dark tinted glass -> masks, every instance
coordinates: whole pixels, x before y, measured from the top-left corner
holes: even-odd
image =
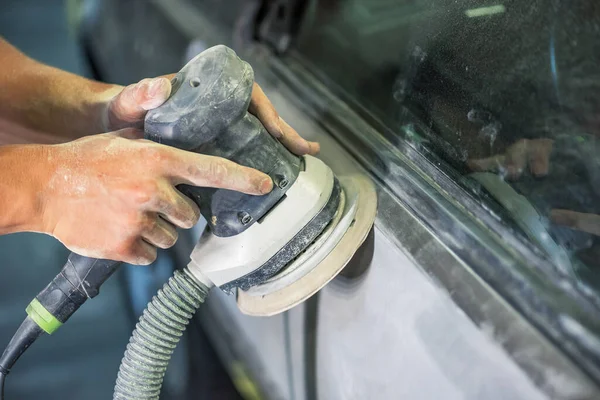
[[[594,280],[600,265],[600,3],[594,1],[526,0],[493,2],[477,0],[334,0],[314,2],[297,46],[310,68],[383,121],[402,137],[443,159],[453,175],[476,188],[497,207],[503,207],[502,218],[564,271],[580,279]],[[415,129],[408,117],[420,119],[426,129]]]

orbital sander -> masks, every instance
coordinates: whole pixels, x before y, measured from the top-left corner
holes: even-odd
[[[242,165],[260,170],[272,178],[274,185],[270,193],[258,197],[230,190],[182,185],[177,188],[197,203],[208,225],[191,255],[191,260],[185,269],[176,271],[145,309],[132,335],[120,367],[113,399],[158,399],[164,376],[171,356],[190,319],[213,287],[237,295],[238,308],[244,313],[259,316],[269,316],[285,311],[309,298],[338,274],[366,238],[375,218],[377,199],[373,184],[367,177],[359,174],[335,176],[328,166],[313,156],[295,156],[269,134],[258,119],[248,112],[254,82],[253,69],[226,46],[215,46],[197,55],[173,78],[171,96],[163,105],[147,113],[144,129],[146,138],[159,143],[198,153],[225,158]],[[19,328],[0,359],[0,377],[2,381],[18,358],[41,334],[54,332],[88,299],[98,294],[100,286],[118,268],[119,262],[88,258],[72,253],[61,272],[27,307],[28,316]]]

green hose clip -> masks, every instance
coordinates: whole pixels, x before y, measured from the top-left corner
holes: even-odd
[[[34,298],[27,307],[26,311],[29,317],[43,330],[48,334],[52,334],[63,324],[54,316],[35,298]]]

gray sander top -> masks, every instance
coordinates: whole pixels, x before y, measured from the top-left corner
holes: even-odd
[[[244,116],[248,108],[253,87],[254,75],[251,66],[239,58],[233,50],[223,45],[218,45],[204,51],[188,62],[176,75],[172,82],[172,95],[162,106],[148,112],[145,121],[145,132],[148,139],[186,150],[192,150],[213,139],[222,131]]]

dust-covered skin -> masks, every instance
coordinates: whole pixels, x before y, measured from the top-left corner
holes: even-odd
[[[157,248],[169,248],[177,239],[176,227],[191,228],[201,215],[196,205],[176,189],[178,184],[223,188],[256,195],[269,193],[274,185],[268,175],[221,158],[196,154],[144,140],[141,130],[146,112],[163,104],[170,95],[172,75],[144,80],[126,87],[95,82],[36,62],[0,39],[0,134],[0,144],[15,143],[36,143],[40,144],[0,146],[0,234],[24,231],[34,231],[53,235],[73,251],[85,256],[123,261],[135,264],[148,264],[155,260]],[[259,86],[254,84],[249,111],[259,118],[270,134],[277,138],[291,151],[298,155],[318,153],[319,145],[305,140],[290,126],[282,120]]]
[[[179,184],[227,188],[252,194],[264,194],[272,189],[271,179],[261,172],[235,164],[227,160],[193,153],[161,145],[142,139],[143,133],[133,128],[127,128],[113,133],[89,136],[72,142],[46,147],[48,166],[53,172],[43,190],[42,231],[54,235],[68,247],[97,258],[117,259],[138,264],[150,263],[156,256],[156,248],[167,248],[172,246],[177,238],[175,226],[187,229],[196,223],[200,214],[196,205],[174,187]]]

